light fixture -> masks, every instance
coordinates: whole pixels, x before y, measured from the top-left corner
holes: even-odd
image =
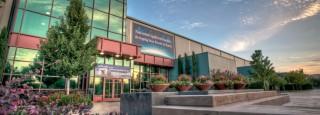
[[[104,55],[104,52],[102,51],[101,50],[100,55]]]
[[[116,54],[115,57],[117,57],[117,58],[121,56],[118,54]]]
[[[134,57],[129,57],[130,60],[134,59],[132,58]]]

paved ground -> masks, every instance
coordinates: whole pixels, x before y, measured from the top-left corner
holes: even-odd
[[[317,89],[315,90],[302,91],[296,92],[290,92],[288,93],[290,97],[290,102],[286,104],[283,105],[285,106],[292,107],[296,107],[309,108],[320,109],[320,89]]]
[[[116,112],[119,113],[120,111],[120,102],[100,102],[98,103],[94,103],[94,105],[92,109],[91,108],[91,113],[94,114],[108,114],[112,112]]]

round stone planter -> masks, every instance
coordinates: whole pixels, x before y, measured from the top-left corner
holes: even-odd
[[[196,84],[195,86],[198,90],[202,91],[206,91],[210,89],[212,86],[212,84],[205,83],[203,84]]]
[[[150,88],[152,91],[153,92],[162,92],[166,90],[169,86],[169,84],[152,84],[151,83]]]
[[[177,89],[175,90],[182,91],[188,91],[191,87],[192,89],[192,85],[180,85],[182,86],[178,86],[174,87]]]
[[[226,84],[224,83],[215,83],[214,85],[215,89],[220,90],[224,90],[226,88]]]
[[[234,83],[234,89],[244,89],[244,88],[246,84],[242,83]]]

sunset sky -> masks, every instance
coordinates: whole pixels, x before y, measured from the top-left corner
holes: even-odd
[[[265,56],[269,56],[275,67],[277,72],[283,72],[301,68],[307,73],[311,74],[320,73],[320,0],[128,0],[128,15],[185,36],[223,50],[249,60],[251,60],[251,55],[255,49],[261,49]]]

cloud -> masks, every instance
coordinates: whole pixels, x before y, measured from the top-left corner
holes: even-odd
[[[223,48],[226,50],[233,52],[237,52],[244,51],[262,41],[270,38],[280,30],[282,29],[282,27],[292,22],[298,21],[301,20],[317,15],[320,11],[320,0],[314,1],[316,2],[311,3],[302,10],[298,15],[282,21],[274,23],[269,26],[266,27],[249,33],[245,33],[233,35],[229,38],[223,43]],[[288,5],[290,1],[284,0],[283,1],[289,2],[287,3]]]
[[[192,23],[187,21],[187,22],[184,23],[183,26],[179,27],[182,29],[184,29],[191,30],[195,28],[203,27],[206,25],[204,23],[200,22],[192,22]]]

